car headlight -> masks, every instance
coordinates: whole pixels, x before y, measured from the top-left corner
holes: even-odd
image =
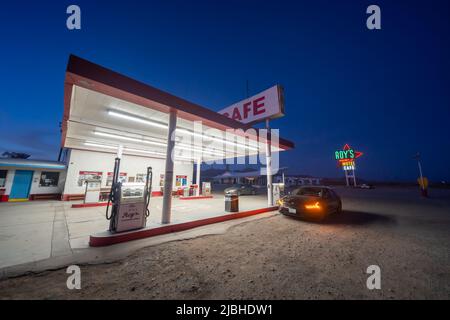
[[[282,199],[278,199],[276,202],[277,205],[279,206],[283,206],[284,202]]]

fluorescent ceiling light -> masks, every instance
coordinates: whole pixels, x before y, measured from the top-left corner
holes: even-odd
[[[198,147],[186,146],[187,147],[176,145],[175,144],[175,149],[187,150],[188,151],[195,151],[210,154],[210,155],[221,156],[221,157],[225,155],[222,153],[216,153],[212,151],[208,151],[200,148]]]
[[[136,138],[125,136],[120,135],[112,134],[96,131],[94,131],[94,134],[100,136],[107,137],[124,140],[136,142],[148,144],[160,146],[165,146],[168,144],[153,141]]]
[[[144,150],[140,149],[128,148],[124,148],[125,151],[136,152],[140,152],[145,153],[158,155],[165,156],[165,153],[154,151]]]
[[[114,146],[106,145],[90,142],[85,142],[84,145],[88,146],[104,148],[110,149],[114,149],[117,150],[118,148],[118,146]]]
[[[133,152],[144,153],[148,154],[157,155],[165,157],[165,153],[154,151],[138,149],[130,148],[124,148],[123,151],[126,152]],[[119,146],[115,146],[107,145],[102,144],[88,141],[87,140],[84,144],[84,145],[93,147],[117,150]],[[175,160],[181,160],[179,159],[185,160],[189,160],[193,161],[193,158],[189,157],[181,156],[176,156]]]
[[[142,139],[125,136],[114,134],[107,133],[98,131],[94,131],[94,134],[99,136],[111,138],[116,139],[125,140],[135,142],[142,143],[159,146],[163,146],[164,147],[168,145],[165,143],[153,141]],[[223,154],[217,153],[210,151],[205,150],[199,147],[193,146],[186,144],[177,144],[174,148],[181,149],[191,151],[196,151],[200,152],[207,153],[218,156],[223,156]]]
[[[165,124],[161,124],[161,123],[133,116],[109,110],[108,113],[109,115],[120,118],[133,121],[136,122],[145,124],[160,128],[166,129],[169,127]]]
[[[258,149],[257,147],[242,145],[244,144],[240,144],[227,140],[225,140],[220,138],[208,136],[206,136],[202,134],[196,133],[186,129],[181,128],[177,128],[177,131],[181,133],[185,133],[190,135],[197,136],[203,138],[210,139],[216,141],[220,143],[223,143],[241,148],[246,148],[248,149],[257,151]]]
[[[118,112],[112,110],[108,110],[108,114],[112,116],[136,122],[141,123],[160,128],[167,129],[169,125],[134,116]],[[204,134],[195,133],[189,130],[181,128],[177,128],[176,130],[181,133],[184,133],[203,138],[208,138],[218,142],[223,143],[237,147],[241,148],[245,148],[256,151],[257,151],[259,147],[247,146],[219,138],[215,137],[211,137],[203,135]]]

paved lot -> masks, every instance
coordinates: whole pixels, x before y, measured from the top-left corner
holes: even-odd
[[[200,299],[254,298],[259,299],[398,299],[425,298],[450,299],[450,191],[431,190],[432,199],[420,199],[416,189],[383,188],[372,190],[337,190],[343,196],[344,212],[323,223],[306,222],[279,215],[268,215],[263,218],[235,225],[224,234],[201,236],[189,240],[168,242],[144,248],[119,261],[107,264],[82,266],[82,291],[69,291],[66,287],[67,276],[65,269],[0,281],[0,298],[69,299],[102,298],[161,299],[175,298]],[[381,290],[367,290],[366,285],[366,267],[376,264],[381,267]]]
[[[0,269],[26,263],[34,262],[53,257],[69,256],[78,251],[89,248],[88,242],[91,234],[102,232],[109,228],[109,222],[105,217],[105,207],[82,208],[73,209],[70,202],[50,201],[37,201],[24,203],[0,203]],[[201,219],[225,214],[223,194],[215,193],[213,199],[185,200],[174,199],[172,205],[172,224]],[[161,227],[162,197],[156,197],[151,199],[150,209],[151,213],[147,223],[148,227]],[[262,208],[267,206],[266,196],[240,196],[240,210],[243,211]]]

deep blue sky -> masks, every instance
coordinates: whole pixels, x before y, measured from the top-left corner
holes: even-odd
[[[346,143],[365,153],[358,164],[358,176],[380,180],[415,180],[418,168],[412,157],[419,150],[422,154],[425,175],[435,180],[450,179],[450,1],[285,1],[137,1],[90,1],[58,1],[2,2],[0,9],[0,127],[0,152],[7,150],[29,152],[36,158],[56,159],[60,138],[58,124],[62,117],[64,73],[69,53],[75,54],[212,109],[219,110],[245,97],[245,82],[249,79],[251,95],[278,83],[284,85],[287,117],[272,122],[273,127],[280,128],[282,136],[296,142],[296,149],[282,155],[282,164],[290,167],[294,172],[322,176],[342,176],[333,159],[334,150]],[[82,31],[66,30],[66,6],[77,3],[82,9]],[[369,31],[366,27],[366,7],[377,3],[382,9],[382,31]]]

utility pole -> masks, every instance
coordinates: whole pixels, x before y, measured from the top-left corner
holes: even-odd
[[[414,159],[416,159],[418,163],[419,175],[419,176],[421,180],[422,181],[423,181],[423,177],[422,168],[420,160],[420,154],[418,151],[417,153],[414,157]],[[421,184],[421,186],[423,190],[423,186]]]
[[[426,182],[425,181],[423,175],[421,163],[420,158],[420,154],[418,151],[417,153],[414,157],[415,160],[416,158],[418,165],[420,181],[419,186],[420,184],[422,195],[425,197],[427,197],[427,188],[425,185]]]
[[[417,153],[417,154],[416,158],[417,157],[419,172],[421,180],[423,179],[422,166],[421,167],[420,157],[420,153]]]

